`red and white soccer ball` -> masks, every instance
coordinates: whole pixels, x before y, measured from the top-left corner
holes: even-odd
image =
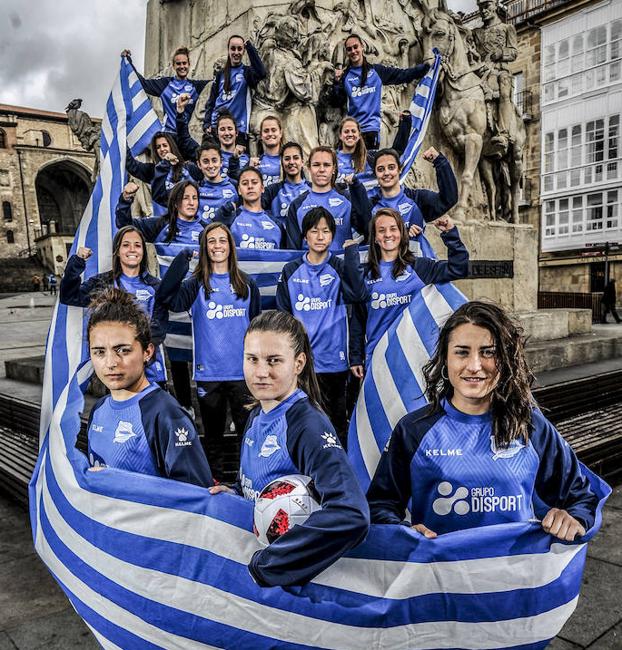
[[[270,544],[296,525],[303,524],[312,513],[321,509],[319,496],[310,477],[302,475],[287,475],[273,481],[264,488],[255,502],[254,517],[254,531],[260,542],[266,545]]]

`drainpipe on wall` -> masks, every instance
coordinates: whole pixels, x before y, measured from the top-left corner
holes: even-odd
[[[32,257],[31,240],[30,242],[29,224],[27,212],[26,198],[25,196],[24,183],[21,160],[20,150],[16,148],[18,159],[18,164],[20,177],[20,181],[22,193],[23,206],[27,240],[27,245],[28,249],[29,257]]]

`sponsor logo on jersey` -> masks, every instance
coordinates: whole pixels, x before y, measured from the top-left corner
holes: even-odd
[[[325,443],[323,446],[323,449],[332,448],[342,448],[336,435],[336,434],[329,432],[324,432],[321,437],[324,439]]]
[[[406,305],[410,303],[412,298],[411,294],[400,296],[396,293],[389,293],[385,294],[383,293],[373,292],[371,296],[371,305],[372,309],[383,309],[389,307],[401,305]]]
[[[330,207],[337,207],[343,204],[343,199],[335,197],[331,198],[330,197],[328,202]]]
[[[408,203],[401,203],[398,205],[398,209],[401,215],[405,215],[409,213],[412,207],[412,204]]]
[[[354,85],[353,84],[351,93],[353,97],[360,97],[366,95],[373,94],[376,92],[376,88],[373,86],[364,86],[362,87]]]
[[[221,91],[220,97],[222,102],[229,102],[234,99],[236,94],[235,90],[231,90],[230,92],[225,92],[225,90]]]
[[[259,456],[266,458],[270,456],[276,452],[281,449],[276,435],[270,434],[272,435],[267,435],[263,443],[259,452]]]
[[[426,457],[438,457],[436,456],[447,457],[462,456],[463,452],[461,448],[449,449],[444,449],[435,448],[431,449],[425,449],[424,453]]]
[[[271,230],[275,228],[275,226],[273,222],[265,220],[263,220],[260,222],[263,229],[266,230]]]
[[[294,307],[297,311],[316,311],[330,308],[332,304],[332,298],[325,301],[317,297],[309,297],[299,293],[296,301]]]
[[[136,300],[141,301],[148,301],[151,297],[152,294],[147,290],[145,289],[137,289],[135,295]]]
[[[121,421],[120,420],[114,433],[113,443],[122,444],[126,442],[131,438],[138,436],[133,430],[133,426],[131,422]]]
[[[232,198],[234,195],[234,191],[230,189],[226,188],[222,190],[222,197],[225,198]]]
[[[265,238],[253,236],[247,234],[243,234],[239,245],[240,248],[253,249],[273,249],[277,247],[274,242],[266,240]]]
[[[519,440],[513,440],[507,448],[499,447],[496,444],[494,435],[490,435],[491,445],[491,450],[493,454],[493,460],[504,459],[508,459],[516,456],[519,452],[525,448],[525,444]]]
[[[191,92],[193,90],[193,86],[190,84],[186,84],[184,87],[184,91],[189,92]]]
[[[402,282],[407,280],[412,274],[412,273],[406,270],[396,278],[396,282]]]
[[[252,480],[247,477],[242,473],[240,476],[240,482],[244,498],[252,501],[256,501],[259,497],[260,491],[253,489],[253,484]]]
[[[246,308],[237,308],[232,304],[224,305],[218,304],[211,300],[208,304],[208,308],[206,315],[209,320],[218,319],[240,317],[244,317],[246,313]]]
[[[200,234],[202,234],[198,231],[192,231],[191,236],[191,240],[194,242],[198,242],[200,238]]]
[[[309,280],[307,279],[302,278],[298,278],[294,277],[296,278],[292,278],[292,282],[297,283],[305,284],[309,284]]]
[[[97,425],[93,424],[91,427],[92,431],[97,432],[103,432],[103,425]]]
[[[176,438],[175,447],[180,447],[191,446],[192,442],[189,438],[190,434],[189,430],[183,427],[178,428],[174,431]]]
[[[319,276],[319,278],[320,286],[324,287],[329,285],[335,280],[335,276],[329,273],[325,274],[323,274]]]
[[[215,208],[206,204],[206,205],[203,206],[202,210],[202,217],[207,220],[213,220],[215,213]]]
[[[274,175],[262,174],[263,178],[264,186],[266,186],[279,182],[280,178],[280,175]]]
[[[524,494],[506,495],[497,495],[493,486],[467,488],[463,485],[454,490],[453,485],[447,481],[443,481],[436,487],[440,497],[434,500],[432,508],[435,513],[440,516],[445,516],[452,513],[462,516],[470,513],[516,512],[520,510],[523,504]]]

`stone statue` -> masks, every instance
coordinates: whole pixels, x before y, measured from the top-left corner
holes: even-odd
[[[84,150],[95,153],[95,165],[91,176],[94,183],[99,173],[99,164],[100,142],[101,126],[94,125],[89,115],[85,112],[80,110],[83,100],[78,98],[71,101],[65,110],[67,114],[69,126],[80,142]]]
[[[280,115],[286,137],[299,143],[307,153],[319,144],[318,133],[318,123],[315,107],[318,103],[321,89],[328,79],[328,75],[333,69],[330,61],[313,60],[305,66],[303,60],[308,51],[301,39],[299,20],[293,15],[271,16],[267,22],[256,31],[263,36],[258,45],[269,76],[258,85],[255,93],[251,129],[256,132],[263,118],[271,114]]]
[[[473,30],[473,39],[482,62],[482,78],[486,95],[486,99],[489,104],[489,121],[495,134],[493,138],[498,141],[500,145],[507,146],[507,140],[511,140],[513,135],[511,131],[514,108],[512,100],[512,76],[507,64],[517,59],[517,36],[513,26],[503,23],[499,18],[498,0],[478,0],[478,7],[483,26]]]

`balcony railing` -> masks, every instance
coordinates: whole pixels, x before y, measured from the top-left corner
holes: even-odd
[[[602,293],[586,293],[564,292],[538,292],[538,309],[573,309],[577,308],[586,309],[592,309],[592,322],[600,322],[601,316],[601,305]]]
[[[516,93],[514,97],[514,101],[522,118],[526,122],[533,120],[533,96],[531,90],[523,90],[523,91]]]
[[[509,22],[515,25],[521,24],[534,17],[562,5],[568,4],[573,0],[510,0],[506,5],[506,9]]]

